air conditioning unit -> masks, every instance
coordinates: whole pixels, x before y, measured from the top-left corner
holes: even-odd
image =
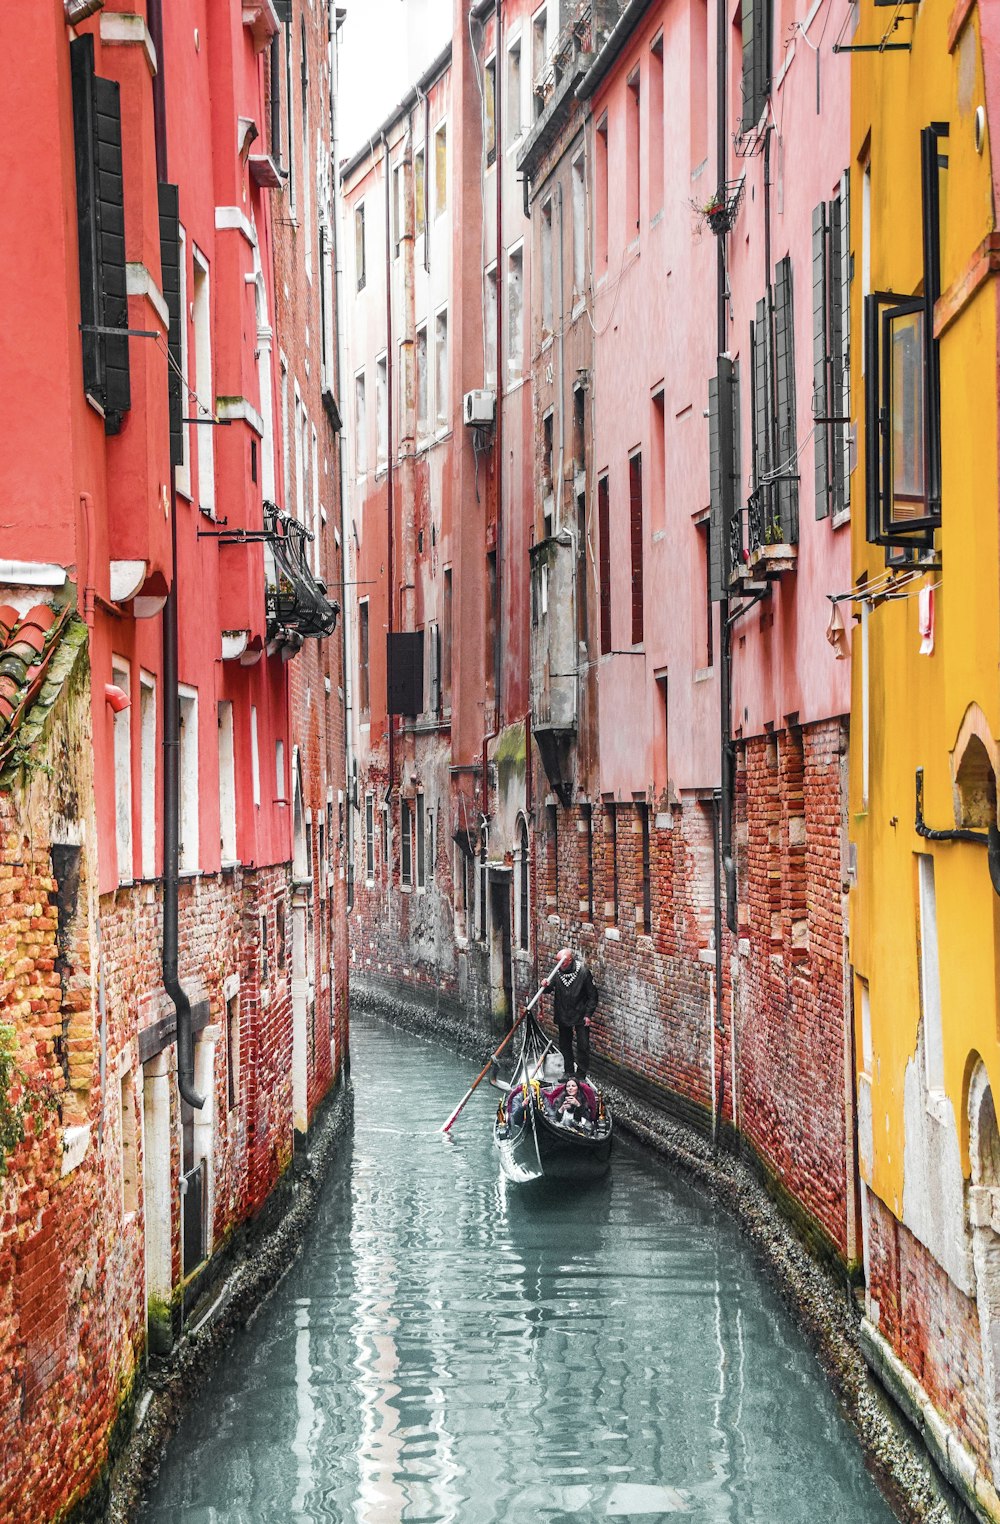
[[[495,393],[490,390],[471,390],[464,395],[464,422],[467,427],[491,427],[495,420]]]

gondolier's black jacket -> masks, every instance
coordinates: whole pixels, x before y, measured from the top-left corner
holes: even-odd
[[[598,1003],[598,993],[592,974],[585,963],[581,962],[576,965],[572,978],[568,983],[561,973],[555,973],[551,986],[553,994],[553,1013],[557,1025],[564,1028],[571,1028],[592,1015]]]

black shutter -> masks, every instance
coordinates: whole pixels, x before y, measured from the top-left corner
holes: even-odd
[[[183,441],[181,375],[182,346],[181,341],[181,283],[178,186],[161,182],[158,189],[162,292],[169,311],[168,346],[172,364],[168,369],[168,386],[171,464],[176,465],[183,463]]]
[[[796,544],[798,537],[798,464],[797,460],[792,279],[790,258],[786,256],[778,265],[776,271],[774,303],[774,351],[777,455],[775,464],[779,474],[775,484],[777,493],[777,511],[783,544]]]
[[[733,363],[727,357],[719,356],[717,376],[709,379],[710,521],[709,531],[710,587],[712,600],[717,601],[726,596],[729,536],[734,504],[734,471],[736,467],[734,440],[734,407],[736,388]]]
[[[741,11],[742,45],[742,85],[743,105],[741,127],[745,134],[756,127],[770,90],[771,0],[742,0]]]
[[[70,49],[73,102],[84,388],[104,410],[106,433],[118,433],[122,415],[130,406],[128,337],[103,334],[94,329],[128,326],[126,281],[120,99],[118,83],[95,76],[93,37],[89,34],[71,41]]]
[[[95,138],[97,155],[98,227],[104,326],[128,328],[125,256],[125,235],[120,95],[118,82],[94,76]],[[121,415],[130,409],[129,338],[124,334],[120,337],[105,335],[105,422],[108,433],[117,433],[121,425]]]
[[[721,583],[715,568],[721,568],[721,557],[718,552],[721,545],[721,514],[722,510],[721,463],[719,435],[719,383],[717,375],[709,378],[709,454],[710,482],[709,567],[710,596],[714,602],[722,597]]]
[[[753,424],[755,457],[753,473],[754,485],[759,487],[771,468],[771,456],[769,446],[769,425],[770,409],[768,404],[770,380],[769,347],[769,323],[768,300],[766,296],[757,303],[752,337],[753,343]]]
[[[850,442],[851,438],[850,359],[850,290],[852,277],[850,243],[850,174],[846,170],[842,177],[834,246],[839,257],[833,273],[837,291],[836,318],[838,325],[838,348],[834,354],[835,376],[833,403],[836,417],[843,420],[834,430],[836,454],[834,475],[835,491],[835,510],[850,508]]]
[[[829,516],[831,509],[830,450],[830,427],[827,421],[832,412],[830,390],[828,383],[828,359],[832,344],[828,348],[827,205],[821,202],[812,213],[813,385],[814,450],[815,472],[815,515],[818,520]]]
[[[387,635],[387,714],[392,715],[415,716],[421,714],[423,710],[423,631],[413,632],[392,632]]]
[[[882,436],[881,397],[879,371],[879,337],[881,306],[879,293],[872,293],[864,297],[864,363],[866,506],[866,537],[869,542],[878,543],[881,537],[881,446]]]

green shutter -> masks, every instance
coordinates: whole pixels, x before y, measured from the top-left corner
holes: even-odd
[[[162,292],[169,312],[168,347],[173,364],[168,367],[168,387],[171,463],[178,466],[183,460],[183,413],[181,384],[182,334],[179,214],[178,186],[162,182],[158,187],[159,223]]]
[[[710,577],[711,597],[715,602],[727,594],[728,544],[734,501],[734,471],[737,465],[734,450],[734,405],[736,388],[733,363],[725,356],[719,358],[717,376],[709,379],[710,501],[711,505],[709,535]]]
[[[714,552],[716,544],[721,541],[721,472],[719,438],[719,382],[717,376],[709,378],[709,461],[710,495],[709,553],[710,593],[712,599],[717,600],[722,596],[715,568],[721,564]]]
[[[769,429],[770,408],[769,401],[769,328],[768,301],[766,297],[757,302],[754,325],[751,332],[752,354],[753,427],[754,445],[753,480],[755,486],[759,486],[771,468]]]
[[[812,213],[813,340],[813,400],[815,484],[815,515],[818,520],[829,516],[831,509],[830,438],[831,389],[828,384],[829,352],[828,346],[827,203],[820,203]]]
[[[798,475],[794,356],[794,346],[791,259],[787,256],[777,265],[774,296],[774,351],[776,426],[776,458],[775,467],[779,474],[775,484],[777,499],[776,507],[783,542],[789,544],[798,543]]]
[[[742,90],[743,102],[741,128],[745,134],[756,128],[770,91],[771,12],[771,0],[741,0],[742,62]]]
[[[843,258],[843,231],[840,200],[836,197],[829,206],[829,302],[830,318],[829,341],[830,370],[829,395],[829,415],[836,420],[846,415],[847,401],[844,396],[845,350],[844,326],[846,317],[842,274]],[[831,451],[831,487],[833,512],[838,513],[845,504],[845,470],[844,425],[834,421],[830,429]]]

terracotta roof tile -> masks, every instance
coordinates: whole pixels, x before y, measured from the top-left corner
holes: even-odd
[[[73,611],[70,605],[58,608],[38,603],[21,616],[9,605],[0,606],[0,770],[4,766],[15,746],[16,733],[42,687],[50,660],[58,645],[60,636]]]

